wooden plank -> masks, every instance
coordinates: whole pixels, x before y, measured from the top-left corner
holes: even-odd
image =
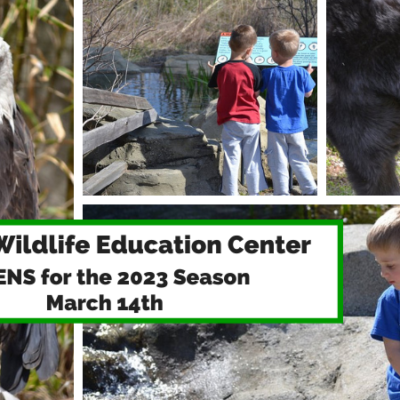
[[[93,195],[97,193],[104,188],[112,183],[125,173],[127,169],[128,165],[125,161],[115,161],[107,167],[87,180],[83,185],[83,195]]]
[[[126,133],[134,130],[142,126],[148,125],[156,120],[158,116],[156,110],[153,109],[135,114],[129,117],[120,119],[112,123],[100,127],[83,134],[83,154],[85,154],[99,146],[114,140]]]
[[[150,104],[146,99],[142,97],[133,96],[102,90],[83,87],[83,103],[104,105],[120,107],[136,109],[143,110],[148,110],[153,108]]]

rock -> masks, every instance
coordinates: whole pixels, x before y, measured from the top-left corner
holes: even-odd
[[[203,110],[200,114],[196,114],[190,117],[189,124],[196,128],[200,129],[204,132],[208,139],[215,139],[221,142],[222,126],[217,125],[217,114],[216,110],[218,99],[215,99],[210,102],[207,108]],[[259,95],[258,100],[260,107],[260,117],[261,147],[263,152],[267,147],[267,133],[265,117],[265,100]]]
[[[129,356],[134,358],[137,371],[145,369],[152,380],[140,380],[130,388],[143,395],[134,397],[143,400],[175,400],[179,398],[187,400],[308,400],[385,400],[385,373],[387,362],[383,344],[370,338],[369,334],[374,319],[369,317],[346,317],[343,324],[221,324],[151,324],[141,325],[143,347]],[[124,399],[126,385],[121,381],[119,396],[115,399]],[[86,352],[91,350],[84,348],[83,373],[88,369]],[[115,352],[116,359],[120,360],[120,352]],[[110,367],[116,369],[118,375],[118,363]],[[86,390],[85,399],[92,399]],[[108,364],[103,364],[107,375]],[[114,374],[110,368],[109,374]]]
[[[209,143],[202,132],[180,121],[176,121],[160,118],[160,123],[154,123],[131,132],[112,142],[102,145],[88,154],[84,158],[85,173],[88,174],[106,167],[116,160],[122,160],[127,162],[129,170],[121,177],[101,193],[105,195],[214,195],[219,194],[221,179],[222,158],[220,146],[216,143]]]
[[[118,353],[100,350],[87,349],[84,353],[83,361],[85,365],[83,376],[84,387],[93,391],[115,392],[121,384],[133,385],[138,383],[138,379],[135,377],[134,370],[127,362],[124,352],[118,352]]]
[[[111,47],[99,48],[101,47],[91,47],[88,54],[85,50],[84,53],[84,62],[85,60],[84,72],[85,74],[97,72],[106,73],[126,73],[136,73],[141,72],[140,67],[133,63],[127,60],[121,55],[120,51]],[[86,57],[87,53],[89,57]]]
[[[368,251],[366,244],[366,237],[372,225],[352,225],[344,227],[344,243],[343,266],[343,277],[344,315],[353,316],[374,316],[378,298],[388,286],[387,282],[380,276],[380,267],[376,262],[373,255]]]
[[[185,195],[186,180],[183,174],[179,170],[165,169],[141,169],[139,170],[129,170],[122,176],[104,190],[100,193],[103,195],[181,195]]]
[[[207,64],[209,62],[214,63],[215,56],[211,55],[210,56],[206,55],[184,54],[185,55],[172,56],[168,56],[165,63],[164,68],[167,72],[171,71],[172,75],[173,74],[187,75],[187,66],[193,73],[197,74],[199,70],[199,65],[207,71],[211,71]]]

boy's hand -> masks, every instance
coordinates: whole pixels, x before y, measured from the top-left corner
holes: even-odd
[[[311,63],[310,62],[307,68],[307,72],[311,75],[314,70],[312,67]]]
[[[211,69],[211,73],[213,74],[215,69],[215,66],[219,63],[211,64],[210,61],[208,61],[208,65]]]

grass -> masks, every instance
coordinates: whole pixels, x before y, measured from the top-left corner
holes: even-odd
[[[129,44],[131,59],[135,61],[151,56],[151,53],[163,52],[167,54],[176,54],[177,49],[182,53],[215,54],[221,32],[230,32],[235,25],[242,24],[249,24],[253,26],[259,36],[268,36],[274,31],[285,27],[299,29],[294,18],[289,17],[285,12],[280,12],[279,8],[271,9],[262,6],[264,2],[254,2],[246,0],[231,1],[227,0],[126,0],[118,6],[115,16],[118,20],[118,30],[110,33],[110,43],[117,43],[123,46],[129,43],[129,37],[136,36],[135,42]],[[93,0],[84,2],[84,23],[85,27],[94,22],[94,14],[106,4],[100,20],[103,20],[116,0]]]
[[[194,95],[203,98],[208,97],[211,99],[218,97],[218,91],[208,88],[208,83],[211,76],[211,68],[209,71],[200,63],[196,72],[195,72],[190,69],[188,63],[186,63],[186,74],[181,76],[182,75],[174,75],[171,70],[171,68],[166,69],[165,68],[163,72],[165,81],[167,85],[167,92],[174,91],[177,87],[184,88],[187,92],[190,100]]]
[[[341,159],[339,154],[335,148],[331,146],[327,146],[326,163],[326,169],[327,173],[326,182],[326,187],[327,195],[354,195],[352,188],[346,174],[345,166]]]
[[[351,186],[348,181],[346,175],[342,176],[344,177],[327,177],[327,181],[326,185],[327,195],[330,196],[350,196],[355,195],[354,191],[353,191]]]
[[[326,179],[326,187],[327,195],[350,195],[348,196],[355,195],[347,176],[345,167],[343,162],[337,150],[332,146],[328,144],[326,151],[327,151],[326,158],[326,170],[327,174]],[[396,158],[397,165],[396,170],[397,175],[400,182],[400,152]]]

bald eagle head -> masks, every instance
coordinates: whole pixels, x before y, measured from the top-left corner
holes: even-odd
[[[39,218],[38,203],[38,182],[34,164],[34,149],[30,133],[16,104],[13,89],[13,74],[11,53],[8,45],[0,36],[0,219],[35,219]]]
[[[1,90],[0,95],[0,123],[3,123],[4,118],[6,118],[13,123],[12,115],[15,111],[16,107],[13,90],[13,76],[12,61],[11,54],[9,49],[9,45],[0,37],[0,85]]]

